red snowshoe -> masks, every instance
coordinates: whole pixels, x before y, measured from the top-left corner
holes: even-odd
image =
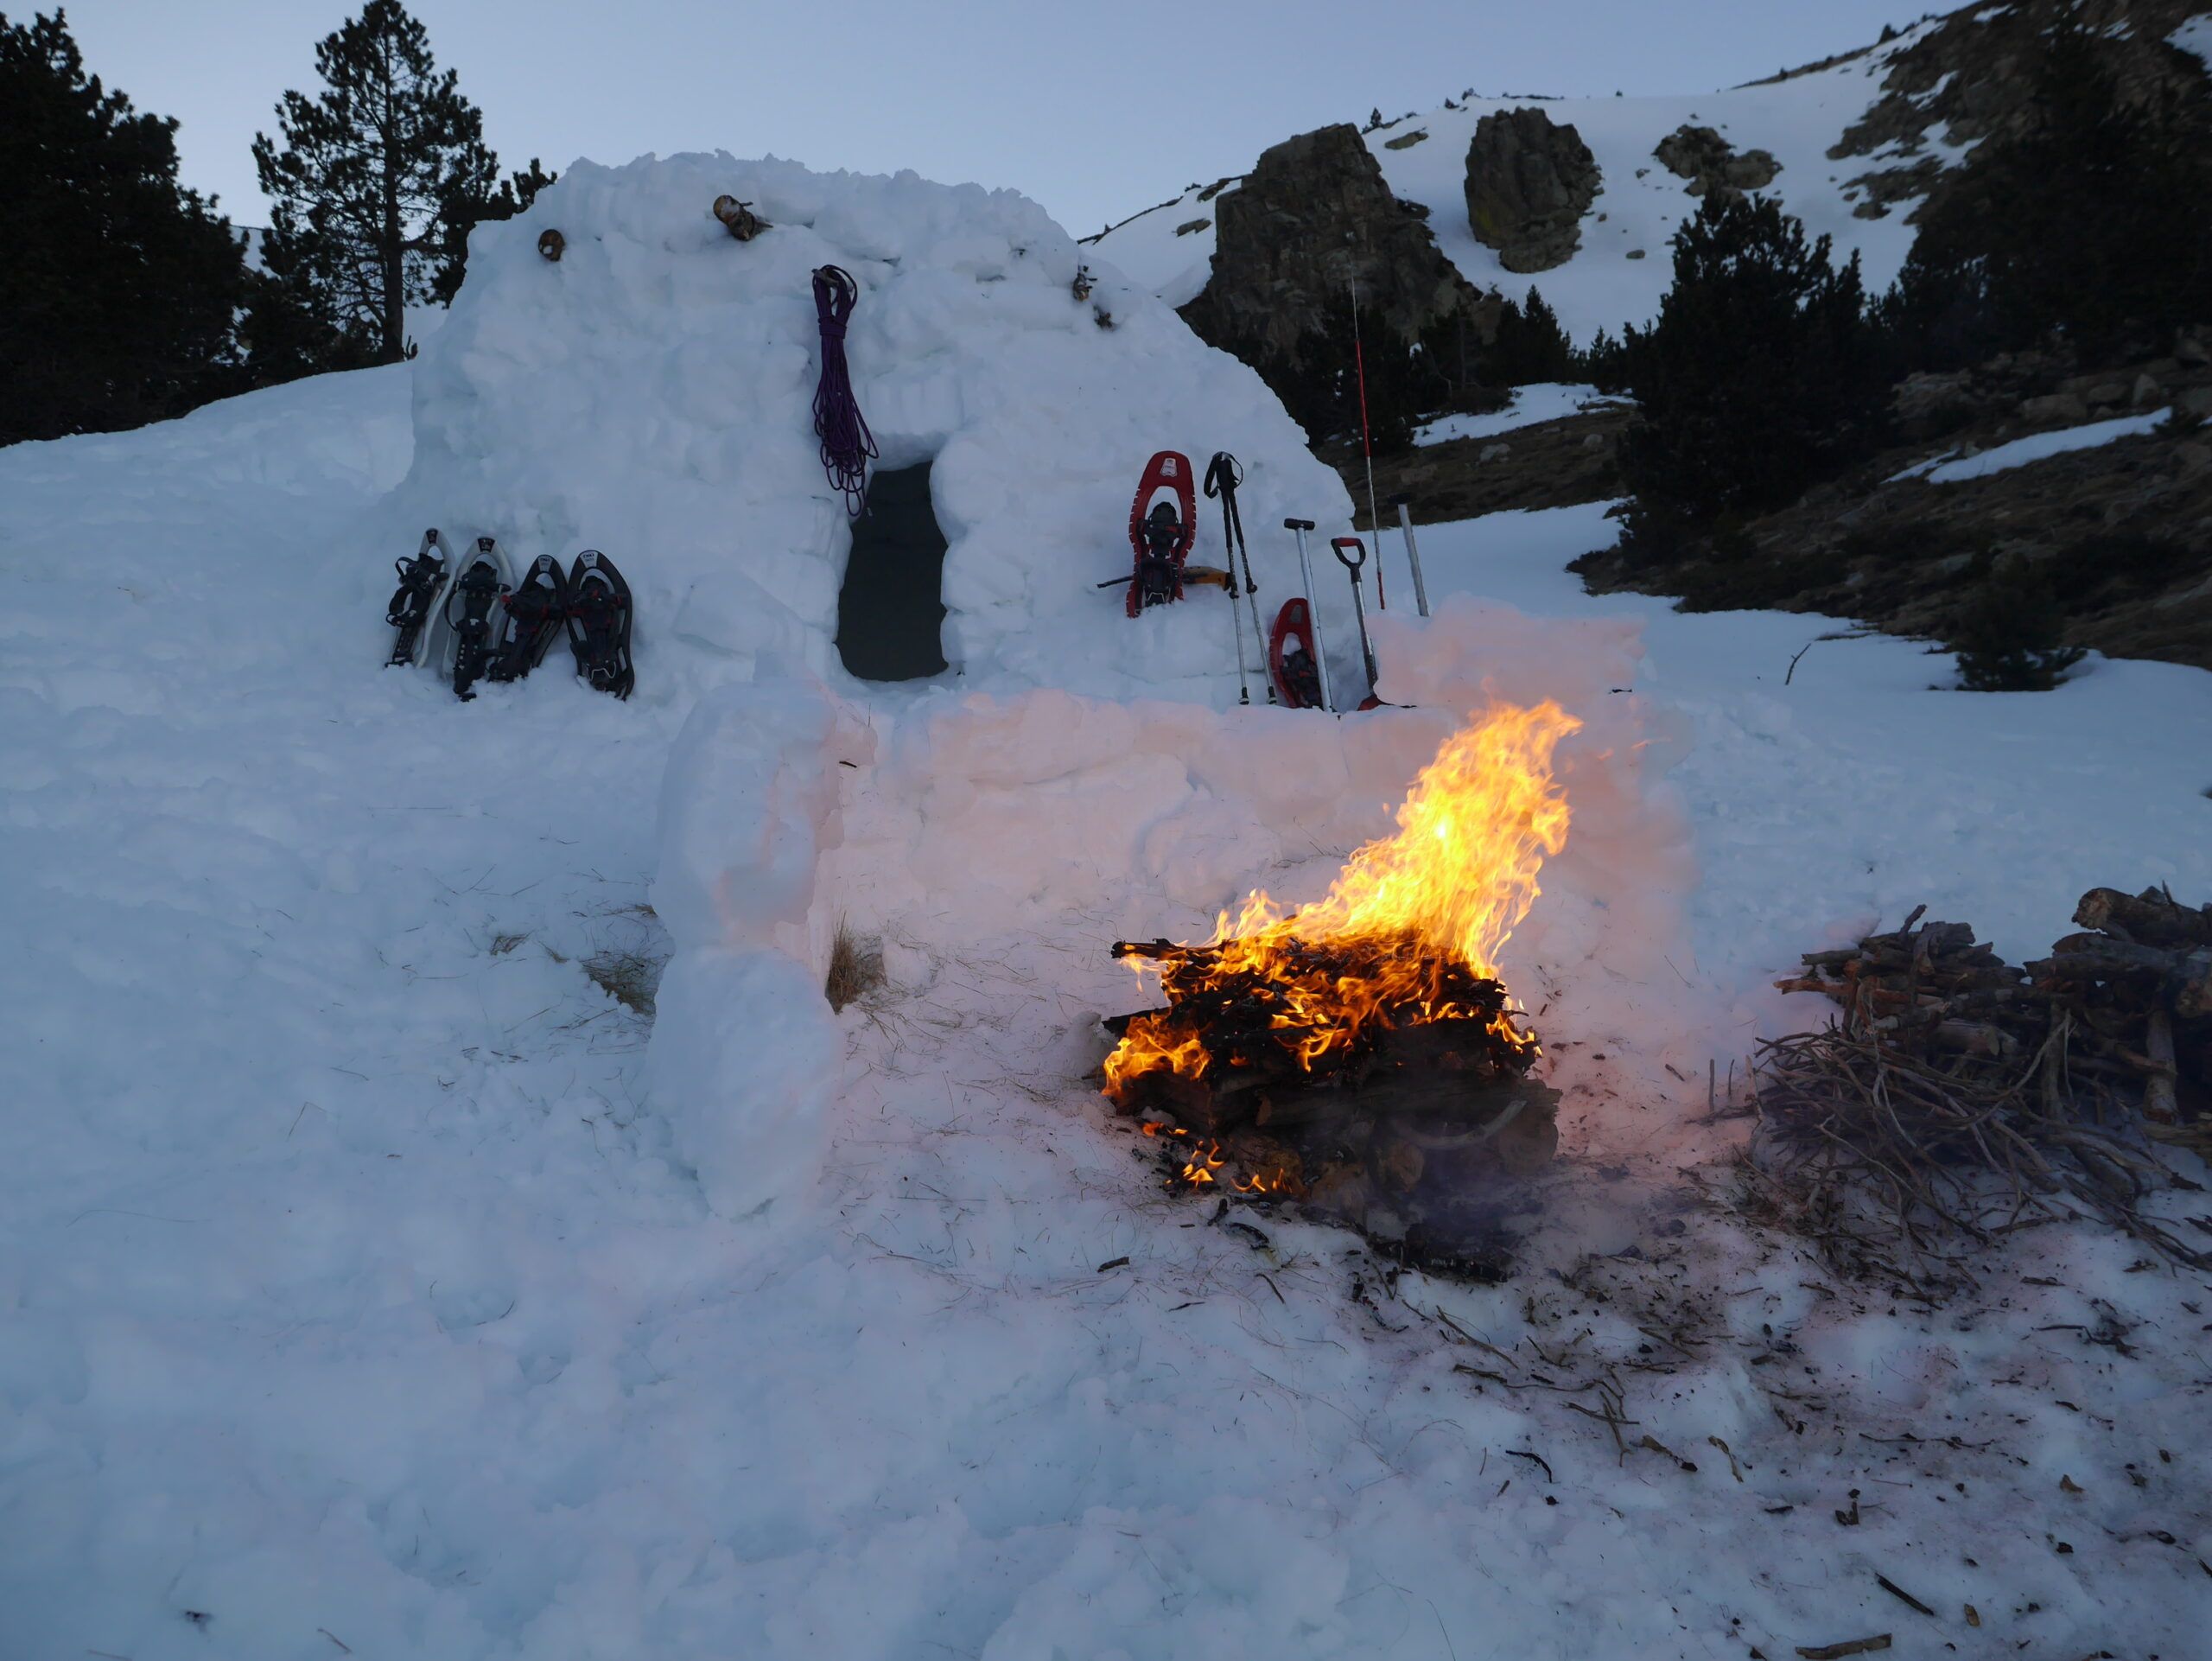
[[[1288,599],[1280,610],[1269,634],[1268,671],[1281,703],[1289,709],[1324,708],[1309,607],[1303,596]]]
[[[1154,456],[1145,470],[1133,501],[1129,526],[1135,567],[1126,601],[1126,614],[1133,619],[1148,607],[1179,600],[1183,595],[1183,567],[1195,541],[1195,499],[1190,461],[1179,452],[1162,451]],[[1163,490],[1173,493],[1154,501]]]

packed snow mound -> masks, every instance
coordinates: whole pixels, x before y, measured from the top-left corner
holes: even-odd
[[[1618,336],[1624,323],[1648,324],[1671,282],[1670,239],[1700,204],[1654,152],[1662,139],[1686,125],[1713,128],[1739,153],[1764,149],[1780,163],[1780,172],[1761,191],[1803,221],[1808,236],[1831,235],[1839,261],[1858,252],[1869,288],[1878,292],[1894,280],[1916,236],[1903,203],[1874,219],[1857,216],[1864,197],[1853,181],[1895,161],[1893,152],[1831,159],[1828,152],[1881,97],[1893,59],[1942,25],[1942,18],[1925,20],[1869,51],[1786,79],[1692,95],[1594,98],[1479,98],[1391,122],[1363,135],[1395,197],[1424,207],[1441,250],[1474,285],[1521,298],[1532,286],[1541,292],[1577,344],[1586,344],[1601,328]],[[1574,126],[1602,169],[1599,192],[1580,222],[1580,246],[1563,265],[1531,276],[1506,271],[1497,251],[1475,239],[1464,193],[1470,143],[1484,116],[1533,105],[1555,124]],[[1214,245],[1214,189],[1193,190],[1111,228],[1086,245],[1175,306],[1189,302],[1210,281]],[[1971,147],[1931,131],[1925,152],[1942,166],[1955,165]]]
[[[848,270],[861,290],[846,347],[857,398],[889,470],[931,461],[933,510],[945,535],[944,657],[969,683],[1057,685],[1106,696],[1234,698],[1235,648],[1219,596],[1124,619],[1120,591],[1095,586],[1130,569],[1127,523],[1138,475],[1155,450],[1180,449],[1200,468],[1220,449],[1243,463],[1247,521],[1267,527],[1292,514],[1338,528],[1350,517],[1349,496],[1254,372],[1201,343],[1161,302],[1101,267],[1089,300],[1074,297],[1079,250],[1039,207],[1014,193],[896,177],[818,174],[791,162],[717,154],[574,166],[520,218],[474,232],[467,283],[416,366],[414,468],[384,512],[380,535],[397,549],[434,524],[453,540],[495,534],[515,564],[595,546],[620,563],[636,592],[640,696],[680,697],[743,674],[766,652],[839,683],[836,601],[852,536],[844,501],[825,479],[811,417],[821,360],[810,273],[827,264]],[[733,240],[709,210],[725,192],[747,201],[772,228],[747,243]],[[1295,556],[1281,531],[1255,538],[1262,583],[1287,593]],[[1194,561],[1219,563],[1217,520],[1203,529]],[[537,251],[549,227],[566,240],[557,263]]]

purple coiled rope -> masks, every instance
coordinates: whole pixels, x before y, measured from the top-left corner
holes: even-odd
[[[849,273],[833,264],[816,269],[811,277],[821,339],[821,375],[813,406],[815,430],[821,442],[821,460],[831,484],[845,496],[849,517],[857,517],[864,506],[868,462],[880,454],[852,390],[844,344],[849,321],[858,299],[857,284]]]

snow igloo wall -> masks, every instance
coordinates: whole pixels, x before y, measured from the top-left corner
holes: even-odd
[[[1279,604],[1298,582],[1284,516],[1345,526],[1350,497],[1252,370],[1202,343],[1164,304],[1102,265],[1088,302],[1074,297],[1078,247],[1039,207],[1014,193],[892,177],[817,174],[791,162],[694,154],[610,168],[579,161],[521,217],[473,233],[467,280],[443,327],[423,344],[414,381],[414,468],[388,503],[379,534],[396,546],[435,524],[454,539],[493,533],[520,569],[537,555],[602,548],[625,570],[636,593],[640,697],[688,698],[770,653],[848,687],[834,645],[850,522],[820,462],[810,409],[821,366],[810,272],[842,265],[861,290],[846,346],[855,392],[888,472],[931,461],[932,507],[944,534],[943,656],[968,684],[1051,685],[1109,697],[1146,694],[1223,703],[1235,697],[1236,642],[1217,589],[1131,621],[1099,581],[1128,571],[1127,514],[1141,468],[1157,449],[1237,455],[1262,594]],[[710,211],[724,192],[750,202],[772,228],[747,243],[733,240]],[[1351,644],[1348,599],[1331,593],[1324,615],[1340,649]],[[1203,513],[1196,560],[1219,563],[1220,521]],[[548,227],[566,241],[557,263],[536,251]]]

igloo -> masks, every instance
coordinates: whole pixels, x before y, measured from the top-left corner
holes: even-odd
[[[764,652],[858,693],[838,654],[839,595],[855,525],[822,466],[811,419],[820,356],[810,273],[828,264],[850,271],[861,291],[845,348],[887,494],[926,500],[944,541],[941,596],[944,674],[971,687],[1054,686],[1100,696],[1235,701],[1236,644],[1218,589],[1130,620],[1103,581],[1128,570],[1128,511],[1140,471],[1156,450],[1181,450],[1201,469],[1217,449],[1239,457],[1254,567],[1270,610],[1297,589],[1297,566],[1285,516],[1342,529],[1351,512],[1348,493],[1251,369],[1201,343],[1164,303],[1099,264],[1087,299],[1074,293],[1083,253],[1040,207],[1015,193],[695,153],[611,168],[580,161],[520,218],[475,231],[466,285],[416,364],[414,468],[390,503],[387,540],[409,543],[421,525],[497,536],[518,570],[538,554],[605,549],[636,589],[640,695],[687,697],[745,673]],[[772,228],[741,243],[710,213],[721,194],[744,200]],[[1221,521],[1203,512],[1195,563],[1221,564]],[[1348,601],[1326,595],[1338,653],[1352,663]],[[931,552],[892,537],[892,560],[927,559]],[[548,228],[563,239],[557,262],[537,251]]]

